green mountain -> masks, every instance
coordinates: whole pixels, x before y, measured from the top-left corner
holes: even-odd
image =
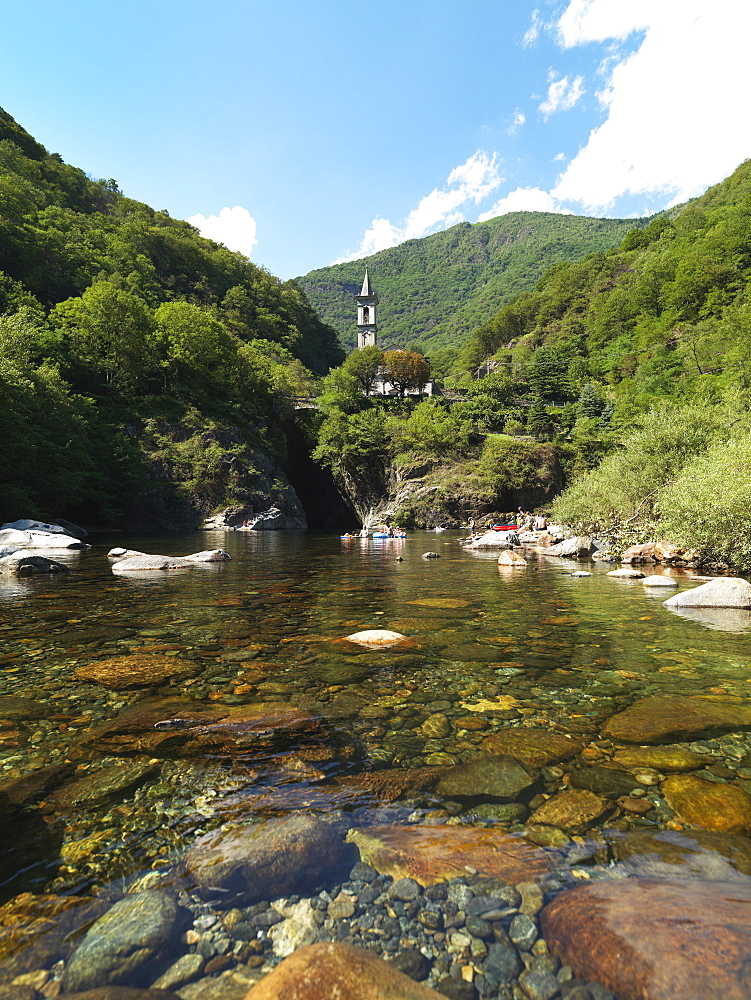
[[[50,153],[0,108],[0,406],[4,436],[0,452],[0,519],[64,516],[89,523],[192,526],[204,515],[231,504],[247,514],[278,506],[297,524],[303,515],[288,479],[290,448],[305,448],[295,424],[294,398],[311,395],[311,372],[322,374],[345,358],[335,331],[321,321],[295,283],[282,282],[241,255],[201,237],[195,227],[123,195],[114,180],[96,180]]]
[[[628,220],[598,219],[549,213],[516,212],[476,224],[463,223],[422,239],[413,240],[363,259],[314,270],[296,280],[324,321],[334,326],[347,349],[356,345],[356,331],[353,295],[359,292],[366,264],[380,299],[379,317],[379,343],[385,347],[413,347],[428,353],[448,347],[458,347],[474,329],[514,295],[533,288],[544,270],[556,262],[578,258],[597,250],[606,250],[619,243],[630,229],[647,224],[647,219]]]

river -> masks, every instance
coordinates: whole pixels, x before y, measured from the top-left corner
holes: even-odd
[[[506,835],[546,856],[545,903],[586,882],[634,882],[656,870],[626,862],[623,838],[706,828],[728,839],[716,857],[751,857],[742,819],[733,828],[709,813],[699,822],[681,797],[678,775],[688,772],[711,790],[751,790],[751,719],[682,738],[643,740],[659,754],[629,761],[621,753],[640,742],[614,738],[607,721],[647,698],[687,698],[747,710],[751,661],[746,613],[687,618],[662,607],[667,593],[606,575],[609,567],[530,555],[527,568],[500,570],[495,555],[463,551],[459,533],[414,532],[405,540],[343,540],[329,533],[203,532],[177,536],[95,536],[89,550],[65,556],[71,572],[52,578],[0,579],[0,795],[5,804],[0,891],[11,909],[20,895],[114,899],[174,874],[191,845],[229,821],[249,824],[307,814],[355,831],[397,826],[484,830]],[[233,561],[134,578],[113,575],[106,554],[113,544],[176,556],[211,547],[225,547]],[[504,793],[470,771],[458,793],[440,782],[449,770],[499,752],[522,761],[531,779],[515,793]],[[472,984],[481,996],[505,996],[481,952],[459,942],[444,972]],[[539,809],[573,787],[601,803],[559,821]],[[70,951],[63,950],[39,966],[38,996],[56,997]],[[409,640],[389,649],[369,649],[341,640],[364,629],[393,629]],[[537,734],[539,754],[491,738],[525,730]],[[256,963],[232,943],[235,962],[267,972],[277,960],[268,946]],[[484,875],[483,861],[467,848],[462,859],[470,886]],[[435,940],[414,939],[429,955],[451,949],[451,936],[441,931]],[[744,884],[751,866],[729,861],[720,878]],[[701,755],[691,767],[671,765],[665,744],[679,755]],[[154,980],[139,972],[115,981],[147,985]],[[697,586],[689,571],[674,571],[680,587]],[[591,570],[589,578],[571,577],[574,567]]]

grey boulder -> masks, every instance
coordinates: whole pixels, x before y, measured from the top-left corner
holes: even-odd
[[[742,578],[720,577],[711,581],[673,596],[664,602],[665,606],[673,608],[726,608],[747,609],[751,608],[751,584]]]
[[[167,956],[182,930],[184,912],[171,896],[155,889],[124,897],[92,925],[71,957],[64,974],[63,985],[66,992],[82,991],[109,985],[138,983],[154,963]]]

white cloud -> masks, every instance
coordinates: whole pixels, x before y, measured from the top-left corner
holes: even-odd
[[[521,126],[522,127],[526,122],[526,116],[518,107],[514,112],[512,118],[512,123],[506,131],[508,135],[515,135]]]
[[[554,212],[561,214],[571,214],[569,210],[561,207],[553,196],[548,192],[536,187],[528,187],[526,188],[517,188],[501,199],[488,211],[479,216],[478,221],[486,221],[501,215],[519,211]]]
[[[464,209],[471,204],[476,205],[494,191],[504,180],[499,174],[499,163],[496,153],[491,156],[479,149],[462,164],[451,171],[443,188],[437,188],[421,199],[416,208],[412,210],[400,226],[395,225],[385,218],[377,217],[363,236],[360,246],[356,253],[336,261],[335,263],[359,259],[408,240],[422,237],[455,224],[464,219]]]
[[[538,9],[534,9],[532,13],[530,26],[523,37],[522,43],[525,47],[534,43],[538,38],[545,26]]]
[[[614,3],[610,0],[570,0],[557,25],[560,44],[567,48],[593,42],[622,42],[635,32],[643,33],[635,48],[605,63],[605,87],[598,95],[607,116],[563,173],[551,193],[558,200],[577,204],[586,212],[607,212],[622,195],[658,196],[665,204],[683,201],[723,178],[751,154],[751,122],[747,111],[751,98],[751,78],[747,70],[747,42],[751,29],[751,6],[744,0],[666,0],[631,0],[627,3]]]
[[[583,85],[583,76],[578,76],[570,81],[568,75],[550,82],[546,99],[539,106],[539,110],[546,118],[559,111],[569,110],[574,107],[585,92]]]
[[[197,228],[201,235],[216,242],[224,244],[228,249],[242,253],[249,257],[258,241],[256,235],[257,228],[255,220],[246,209],[239,205],[233,208],[225,207],[216,215],[206,217],[201,214],[192,215],[187,221]]]

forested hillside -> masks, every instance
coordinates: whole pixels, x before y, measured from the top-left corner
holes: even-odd
[[[312,373],[322,374],[344,357],[334,330],[321,322],[295,283],[281,282],[242,256],[201,237],[195,228],[123,195],[114,180],[97,181],[48,152],[5,112],[0,110],[0,404],[3,414],[3,445],[0,451],[0,517],[66,514],[110,523],[130,514],[184,523],[224,502],[259,502],[279,480],[286,444],[280,424],[295,395],[308,393]]]
[[[458,367],[468,369],[491,357],[496,375],[526,384],[535,409],[559,440],[583,442],[588,437],[610,453],[596,469],[578,478],[556,503],[554,513],[579,530],[605,533],[620,546],[664,534],[677,542],[696,547],[705,557],[748,568],[751,564],[751,454],[748,443],[751,426],[751,161],[745,162],[727,179],[671,217],[659,216],[644,229],[633,229],[614,251],[593,253],[580,262],[558,264],[547,271],[533,291],[519,295],[474,332]],[[578,398],[575,407],[556,411],[549,402]]]
[[[324,320],[334,326],[349,349],[357,342],[352,298],[360,289],[366,263],[381,301],[379,312],[379,341],[383,347],[409,347],[430,355],[441,349],[458,347],[473,329],[517,293],[533,288],[544,270],[557,261],[577,259],[595,250],[606,250],[619,243],[627,231],[649,220],[596,219],[539,212],[517,212],[475,224],[461,223],[445,231],[383,251],[362,260],[320,268],[296,280]]]

